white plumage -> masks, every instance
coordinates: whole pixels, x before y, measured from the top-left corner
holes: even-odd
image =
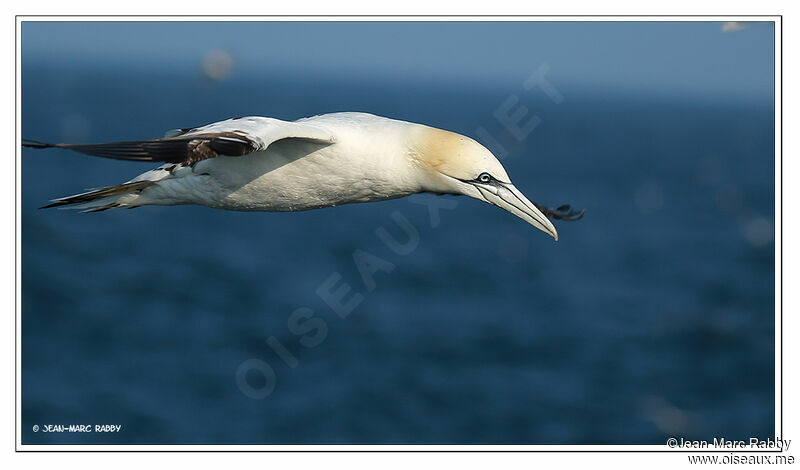
[[[557,231],[547,216],[574,221],[582,215],[565,206],[552,210],[531,202],[513,186],[504,168],[488,149],[466,136],[427,126],[363,113],[333,113],[306,118],[291,122],[265,117],[246,117],[226,120],[195,128],[171,131],[165,138],[148,141],[86,145],[74,144],[51,144],[35,141],[22,142],[24,146],[37,148],[58,147],[107,158],[168,162],[125,183],[55,200],[47,207],[67,205],[89,211],[155,205],[199,204],[222,209],[248,211],[300,211],[349,203],[386,200],[421,192],[465,195],[502,207],[557,239]]]

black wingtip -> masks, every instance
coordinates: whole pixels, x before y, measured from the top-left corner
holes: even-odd
[[[30,148],[49,148],[54,147],[57,145],[49,143],[30,139],[26,139],[22,138],[22,146]]]
[[[37,208],[40,210],[43,209],[46,209],[61,206],[66,204],[68,204],[62,201],[54,201],[56,202],[51,202],[51,203]]]
[[[586,212],[585,208],[579,211],[575,210],[569,204],[562,205],[556,208],[551,208],[536,204],[535,204],[538,209],[549,218],[567,221],[576,221],[582,219]]]
[[[582,219],[586,212],[585,208],[579,211],[577,211],[569,205],[562,205],[555,209],[554,214],[555,217],[561,220],[570,221],[576,221]]]

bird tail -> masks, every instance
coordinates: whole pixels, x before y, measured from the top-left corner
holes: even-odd
[[[69,206],[74,209],[82,209],[82,212],[97,212],[115,208],[132,208],[140,205],[132,203],[138,198],[143,189],[155,183],[154,181],[148,181],[136,181],[124,183],[118,185],[99,188],[82,193],[52,200],[51,203],[40,208],[41,209],[65,206]]]

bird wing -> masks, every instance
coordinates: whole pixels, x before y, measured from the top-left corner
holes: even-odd
[[[199,161],[220,156],[230,156],[235,157],[265,150],[274,142],[285,139],[298,139],[326,144],[335,143],[335,136],[322,128],[307,124],[262,117],[242,117],[219,122],[200,127],[181,129],[169,132],[166,138],[143,141],[132,141],[95,144],[52,144],[35,141],[24,141],[22,146],[38,148],[54,147],[67,149],[94,156],[125,160],[161,162],[186,165],[191,165]]]

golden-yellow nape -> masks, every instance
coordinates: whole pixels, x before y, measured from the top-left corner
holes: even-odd
[[[558,234],[551,221],[513,185],[506,171],[494,155],[482,145],[471,138],[452,132],[420,125],[410,142],[409,155],[414,162],[432,175],[429,190],[433,192],[461,194],[501,207],[558,240]]]
[[[482,172],[487,172],[500,181],[509,182],[509,178],[504,168],[491,152],[478,142],[464,135],[436,128],[420,125],[415,131],[411,140],[410,155],[420,164],[426,166],[444,175],[461,180],[471,180],[477,178]]]

